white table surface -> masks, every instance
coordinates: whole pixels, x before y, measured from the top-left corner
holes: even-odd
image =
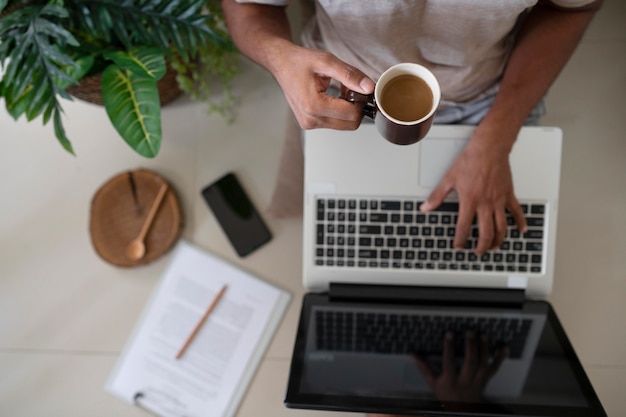
[[[199,194],[202,187],[231,169],[236,172],[260,209],[268,206],[277,170],[287,106],[281,92],[270,75],[248,62],[236,84],[240,103],[235,124],[229,124],[217,115],[207,115],[206,106],[183,97],[163,109],[163,144],[159,155],[151,160],[137,156],[117,135],[101,107],[77,101],[65,104],[65,126],[78,156],[68,155],[57,143],[50,126],[42,127],[40,122],[13,121],[3,108],[0,112],[0,361],[0,416],[141,416],[147,414],[105,393],[102,387],[170,256],[144,267],[125,269],[106,264],[93,250],[88,232],[90,201],[96,190],[111,177],[126,170],[143,167],[155,170],[167,178],[179,193],[185,219],[184,238],[292,292],[293,298],[286,315],[238,411],[237,416],[277,416],[330,415],[322,412],[287,410],[282,402],[303,288],[301,284],[301,219],[267,219],[275,237],[271,243],[245,259],[238,259]],[[617,29],[623,2],[610,2],[547,98],[550,112],[542,124],[560,126],[565,134],[555,286],[551,299],[609,415],[626,416],[623,388],[626,384],[626,240],[625,145],[623,130],[626,63],[624,29]],[[616,30],[610,31],[600,23],[613,24]],[[601,103],[601,108],[590,107],[590,103]]]

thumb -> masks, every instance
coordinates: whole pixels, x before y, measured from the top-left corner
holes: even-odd
[[[344,86],[354,91],[366,94],[370,94],[374,91],[375,83],[370,78],[357,68],[350,65],[333,56],[332,58],[326,62],[326,67],[322,69],[321,73],[334,79],[341,83]]]
[[[441,182],[431,193],[427,200],[420,205],[419,210],[423,212],[427,212],[436,209],[444,200],[448,194],[452,191],[451,187]]]

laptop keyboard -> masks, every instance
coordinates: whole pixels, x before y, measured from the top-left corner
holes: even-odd
[[[442,355],[445,334],[450,331],[454,334],[455,356],[463,356],[465,349],[465,335],[467,331],[473,331],[478,335],[486,335],[489,355],[494,356],[501,347],[508,346],[508,358],[515,359],[521,357],[533,320],[511,317],[486,316],[478,317],[444,315],[422,315],[398,313],[383,313],[318,310],[315,314],[316,346],[317,350],[369,353],[398,354]]]
[[[521,203],[529,230],[525,233],[519,232],[511,215],[507,214],[508,229],[505,240],[498,250],[492,250],[478,257],[474,252],[478,236],[477,224],[472,225],[472,233],[463,250],[455,250],[453,244],[456,223],[458,216],[458,202],[444,202],[436,211],[425,213],[419,211],[420,201],[412,199],[376,199],[324,197],[318,195],[316,205],[315,265],[319,267],[350,268],[417,269],[448,271],[512,272],[537,275],[543,271],[544,230],[546,207],[544,203]]]

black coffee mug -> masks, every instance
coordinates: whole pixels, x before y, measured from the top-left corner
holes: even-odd
[[[362,111],[364,115],[373,119],[379,133],[390,142],[399,145],[406,145],[415,143],[424,138],[432,125],[433,119],[441,98],[441,92],[439,84],[434,75],[426,68],[420,65],[411,63],[401,63],[391,67],[382,74],[377,83],[373,94],[366,95],[349,90],[344,97],[347,101],[363,103],[364,107]],[[420,100],[421,113],[402,117],[393,114],[398,110],[391,111],[392,106],[386,105],[383,96],[388,100],[385,90],[393,82],[398,82],[399,77],[407,76],[418,79],[419,83],[425,85],[426,94]],[[403,110],[411,110],[404,102],[402,97],[394,98],[390,98],[397,101],[396,106]]]

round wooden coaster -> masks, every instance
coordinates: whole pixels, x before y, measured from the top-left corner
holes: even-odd
[[[98,190],[92,200],[90,218],[90,233],[93,245],[97,253],[106,261],[117,266],[130,267],[148,264],[168,251],[178,239],[182,230],[183,222],[179,201],[173,188],[169,186],[158,209],[144,240],[146,251],[144,257],[138,260],[129,259],[126,254],[126,248],[131,241],[138,236],[161,186],[166,180],[154,172],[142,169],[122,173],[110,179]]]

